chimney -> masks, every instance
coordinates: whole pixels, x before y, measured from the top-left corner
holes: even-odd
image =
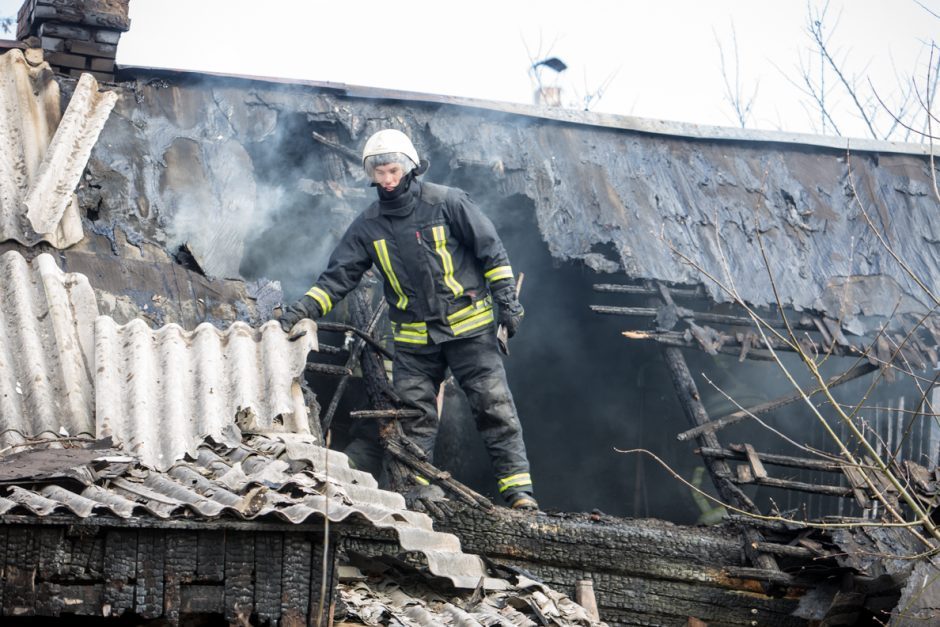
[[[534,92],[534,104],[549,107],[562,107],[562,91],[561,87],[555,86],[544,86]]]
[[[113,82],[117,47],[121,33],[129,31],[130,23],[128,12],[129,0],[26,0],[18,12],[17,38],[31,47],[40,47],[44,52],[45,59],[57,73],[78,78],[83,72],[90,72],[97,80]]]

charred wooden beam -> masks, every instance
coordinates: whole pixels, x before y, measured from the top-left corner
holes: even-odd
[[[847,382],[861,377],[878,369],[877,365],[866,362],[827,380],[824,387],[818,387],[806,393],[801,391],[782,397],[745,409],[739,410],[688,430],[677,435],[677,440],[684,441],[691,439],[704,432],[713,432],[752,416],[763,414],[804,399],[804,395],[811,397],[825,389],[830,389]]]
[[[321,321],[317,323],[318,330],[344,333],[347,332],[355,334],[371,346],[383,356],[390,360],[393,359],[393,354],[369,334],[362,330],[368,323],[368,317],[363,322],[363,327],[333,322],[325,322]]]
[[[800,559],[813,559],[818,555],[807,548],[798,546],[777,544],[770,542],[756,543],[753,548],[759,551],[784,557],[788,557]]]
[[[763,452],[756,453],[759,460],[764,463],[779,466],[821,471],[839,473],[843,472],[840,463],[806,458],[802,458]],[[703,447],[695,451],[704,457],[728,459],[739,461],[748,461],[743,445],[732,444],[729,448],[711,448]]]
[[[795,581],[793,576],[778,570],[771,570],[758,568],[744,567],[725,567],[725,571],[729,576],[741,579],[748,579],[766,582],[783,586],[789,586],[793,585]]]
[[[383,419],[392,420],[414,418],[418,418],[424,415],[423,410],[411,409],[387,409],[383,410],[362,410],[350,412],[350,417],[354,419]]]
[[[638,285],[600,284],[593,284],[594,291],[606,293],[621,293],[650,296],[654,296],[658,297],[660,293],[658,289],[653,287]],[[694,298],[706,296],[704,290],[697,288],[692,289],[670,288],[670,292],[673,297],[684,298]]]
[[[751,327],[757,325],[750,317],[695,311],[683,308],[676,308],[680,318],[689,318],[701,322],[734,326],[744,326]],[[611,315],[649,317],[656,317],[659,313],[659,308],[595,305],[590,305],[590,309],[596,313]],[[797,330],[804,330],[817,331],[816,326],[810,323],[799,322],[790,322],[790,328]],[[782,329],[786,328],[786,323],[779,319],[763,319],[763,323],[772,327]]]
[[[681,348],[691,348],[700,349],[700,344],[692,337],[683,332],[677,331],[658,331],[633,330],[622,332],[623,336],[629,339],[638,339],[654,341],[663,345]],[[752,347],[749,340],[742,341],[737,338],[726,334],[722,345],[716,350],[720,353],[765,360],[770,360],[774,359],[771,353],[765,349]],[[864,349],[851,345],[834,345],[829,352],[834,356],[845,357],[849,356],[858,357],[865,355]],[[768,336],[770,346],[775,351],[796,352],[791,346],[775,338]]]
[[[625,519],[596,514],[521,515],[502,508],[486,512],[459,505],[446,508],[443,518],[435,518],[435,528],[457,534],[465,551],[486,555],[498,564],[524,569],[548,584],[573,595],[578,580],[592,578],[599,614],[609,624],[685,625],[690,614],[714,625],[800,625],[804,622],[791,616],[802,593],[799,589],[786,596],[772,596],[762,591],[760,580],[729,577],[724,567],[746,567],[740,532],[725,525],[688,527],[662,521]]]
[[[352,368],[360,361],[363,350],[367,342],[360,336],[356,341],[347,359],[346,366],[350,373],[340,380],[334,392],[329,406],[321,421],[321,430],[324,435],[329,431],[336,411],[345,391],[352,373]],[[365,333],[370,337],[373,335],[380,319],[387,309],[387,302],[383,299],[382,303],[376,309],[371,319],[365,329]]]
[[[739,485],[759,485],[822,495],[850,498],[853,496],[853,489],[848,487],[829,485],[821,485],[771,477],[752,477],[747,479],[743,479],[738,476],[730,477],[731,481]]]
[[[351,161],[358,166],[361,167],[362,163],[362,158],[360,154],[355,151],[324,136],[316,132],[312,132],[311,134],[314,140],[333,150],[344,157]]]
[[[349,367],[330,364],[326,364],[313,362],[308,362],[305,367],[306,371],[331,376],[338,376],[347,377],[352,375],[352,371]]]
[[[685,359],[678,348],[668,347],[663,349],[664,357],[686,417],[695,426],[708,422],[709,418]],[[758,507],[732,481],[730,468],[724,460],[709,458],[702,458],[722,499],[750,513],[759,513]],[[776,560],[771,556],[753,550],[750,545],[763,540],[759,532],[749,526],[742,529],[746,540],[745,551],[755,566],[768,570],[777,569]],[[699,445],[704,447],[721,448],[716,436],[712,433],[705,433],[698,438]],[[668,306],[673,304],[669,291],[664,286],[660,285],[663,300]]]

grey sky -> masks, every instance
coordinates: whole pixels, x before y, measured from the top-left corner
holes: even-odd
[[[562,84],[570,104],[614,76],[596,111],[729,126],[736,123],[724,96],[716,34],[724,43],[727,64],[734,66],[730,38],[732,21],[737,35],[742,89],[748,96],[759,83],[751,126],[808,132],[819,130],[800,104],[801,95],[782,75],[797,79],[800,54],[806,55],[811,43],[806,34],[807,4],[797,0],[660,0],[655,2],[582,0],[523,2],[484,0],[466,3],[413,0],[403,3],[365,1],[325,2],[302,0],[131,0],[132,30],[121,40],[118,63],[309,79],[518,102],[530,102],[529,54],[557,55],[569,65]],[[861,81],[871,80],[887,98],[896,88],[895,75],[924,74],[928,51],[924,44],[940,34],[940,21],[913,0],[831,0],[829,11],[833,23],[840,18],[830,46]],[[860,120],[848,109],[841,116],[844,134],[864,135]],[[0,14],[14,14],[20,1],[0,0]],[[940,0],[920,0],[927,7],[940,15]],[[834,91],[833,107],[849,105]]]

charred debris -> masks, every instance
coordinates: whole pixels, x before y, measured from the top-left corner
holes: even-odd
[[[0,263],[5,277],[0,300],[0,550],[3,623],[55,616],[65,624],[226,622],[230,624],[467,624],[773,625],[922,624],[940,611],[936,558],[940,433],[935,417],[938,268],[935,165],[924,146],[888,144],[698,127],[622,117],[324,84],[113,66],[119,35],[128,29],[127,2],[28,0],[20,12],[18,42],[1,42],[4,168],[0,173]],[[439,401],[444,421],[435,468],[402,435],[397,420],[409,415],[385,375],[389,352],[383,307],[373,278],[291,347],[270,319],[277,304],[306,291],[345,227],[369,198],[357,155],[363,138],[388,124],[408,131],[431,161],[430,179],[465,188],[494,220],[525,283],[526,324],[507,362],[545,512],[521,516],[493,504],[489,473],[459,393],[445,382]],[[374,432],[386,452],[381,488],[372,475],[352,469],[340,449],[354,430]],[[415,472],[432,481],[429,489],[405,488]]]

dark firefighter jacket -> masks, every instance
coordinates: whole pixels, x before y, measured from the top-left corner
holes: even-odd
[[[402,211],[385,212],[377,200],[353,221],[332,254],[327,268],[307,294],[317,302],[322,314],[328,313],[334,305],[356,286],[365,272],[374,264],[384,276],[384,290],[396,345],[402,349],[419,351],[430,341],[437,344],[458,338],[473,337],[489,331],[494,321],[493,303],[489,291],[512,283],[513,276],[507,255],[492,223],[462,190],[414,180],[411,185],[414,201]]]

